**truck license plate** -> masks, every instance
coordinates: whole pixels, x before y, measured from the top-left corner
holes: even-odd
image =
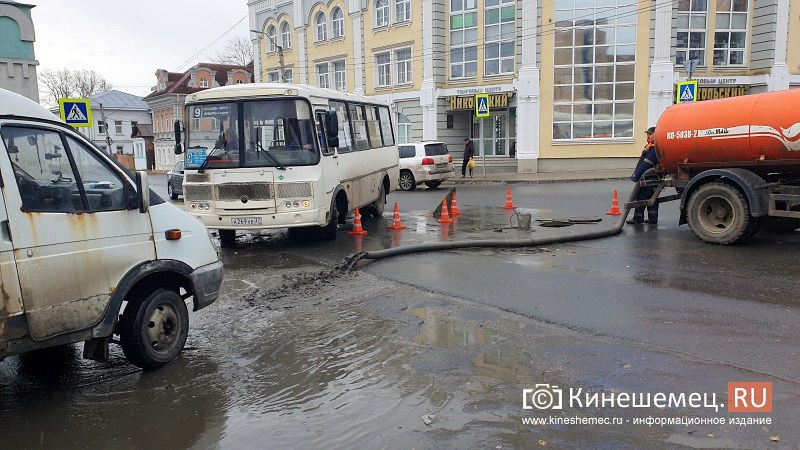
[[[231,221],[232,225],[259,225],[263,222],[261,217],[243,217],[241,218],[232,218]]]

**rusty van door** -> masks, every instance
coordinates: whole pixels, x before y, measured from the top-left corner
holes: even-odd
[[[0,162],[5,183],[4,191],[15,260],[30,337],[39,341],[64,333],[90,328],[101,320],[122,277],[139,263],[155,259],[155,251],[149,215],[140,213],[131,203],[132,183],[96,149],[70,130],[49,125],[20,123],[4,125],[0,131],[5,149],[0,155]]]
[[[0,360],[5,352],[6,344],[10,341],[21,338],[27,335],[27,326],[24,319],[23,308],[13,251],[13,246],[8,225],[8,217],[3,199],[0,197]]]

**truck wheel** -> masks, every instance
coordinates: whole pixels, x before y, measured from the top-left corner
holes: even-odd
[[[219,229],[219,234],[221,247],[226,248],[231,248],[235,246],[236,240],[236,230]]]
[[[705,242],[726,245],[734,244],[740,242],[753,234],[758,223],[750,214],[747,201],[738,189],[724,182],[713,182],[700,186],[688,201],[688,223],[695,235]]]
[[[180,295],[175,291],[165,288],[159,288],[152,292],[142,301],[128,305],[120,321],[120,341],[124,354],[131,363],[146,370],[151,370],[159,368],[176,358],[181,352],[185,344],[188,334],[189,319],[186,305]]]

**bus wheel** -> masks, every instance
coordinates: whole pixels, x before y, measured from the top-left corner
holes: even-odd
[[[334,202],[331,209],[330,220],[328,224],[321,228],[320,236],[322,240],[329,240],[327,241],[335,240],[338,224],[339,217],[338,210],[336,203]]]
[[[159,288],[149,294],[142,301],[128,304],[120,322],[120,343],[127,359],[133,364],[146,370],[156,369],[175,359],[182,351],[188,335],[189,318],[185,302],[177,292],[167,288]]]
[[[227,248],[234,247],[236,242],[236,230],[221,229],[217,231],[219,231],[220,241],[222,247]]]
[[[386,199],[386,195],[382,183],[379,188],[379,198],[375,202],[371,204],[367,207],[365,209],[368,214],[373,217],[380,217],[384,214]]]

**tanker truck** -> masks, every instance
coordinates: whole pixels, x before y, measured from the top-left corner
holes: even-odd
[[[691,103],[677,104],[666,109],[656,124],[655,141],[660,164],[640,183],[657,187],[651,199],[627,204],[633,207],[648,203],[680,200],[680,224],[688,224],[695,235],[705,242],[726,245],[742,242],[761,229],[777,232],[787,232],[800,228],[800,89],[796,89]],[[674,187],[678,194],[661,196],[664,188]]]

